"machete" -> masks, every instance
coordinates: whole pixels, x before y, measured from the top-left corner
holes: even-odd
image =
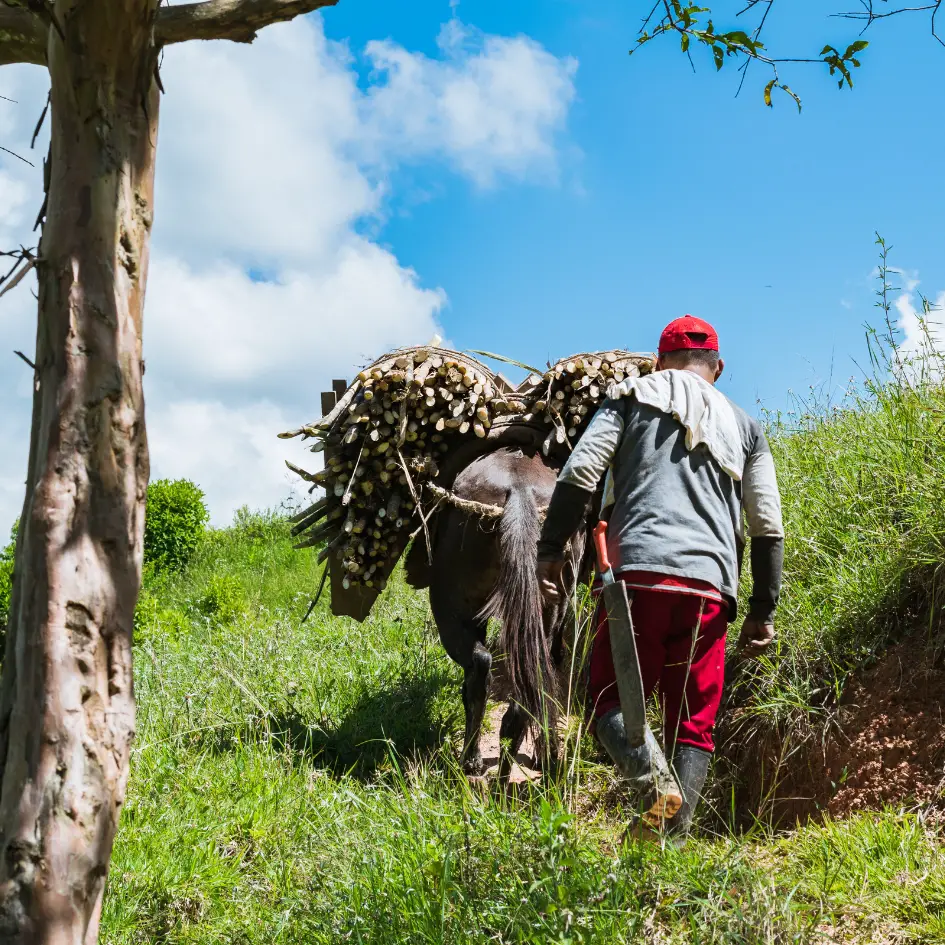
[[[644,786],[646,810],[641,813],[642,819],[651,827],[658,827],[677,812],[682,803],[682,795],[656,739],[647,725],[645,698],[628,597],[625,584],[615,578],[607,553],[607,523],[602,521],[593,529],[602,586],[601,592],[608,617],[609,632],[618,693],[630,753],[624,764],[635,781]]]

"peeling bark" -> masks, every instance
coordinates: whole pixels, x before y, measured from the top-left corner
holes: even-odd
[[[0,62],[47,63],[51,78],[51,142],[45,177],[44,225],[37,262],[39,299],[34,400],[26,496],[18,534],[13,592],[0,691],[0,942],[4,945],[92,945],[96,941],[109,860],[125,791],[134,721],[131,634],[141,575],[144,505],[149,469],[142,385],[142,316],[147,272],[159,99],[156,57],[163,43],[218,38],[250,43],[260,28],[333,4],[336,0],[220,0],[158,8],[158,0],[27,0],[28,8],[0,6]]]
[[[321,8],[334,5],[338,0],[208,0],[200,3],[182,4],[161,8],[156,25],[156,39],[161,45],[196,39],[224,39],[250,44],[256,37],[258,30],[277,22],[287,21]]]
[[[139,589],[148,458],[142,387],[141,327],[148,254],[158,110],[152,26],[158,0],[112,0],[106,3],[59,0],[55,7],[66,41],[48,29],[48,61],[51,78],[51,137],[46,218],[39,249],[39,315],[36,350],[36,379],[26,497],[18,537],[11,615],[0,695],[0,941],[13,945],[88,945],[95,943],[109,857],[125,791],[134,719],[131,653],[133,613]]]

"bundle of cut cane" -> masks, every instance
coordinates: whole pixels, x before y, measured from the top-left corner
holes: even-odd
[[[547,455],[557,446],[575,443],[597,408],[606,396],[610,386],[629,377],[640,376],[650,373],[654,366],[653,355],[616,351],[577,354],[559,361],[543,374],[532,374],[518,387],[524,401],[524,420],[548,424],[550,428],[543,445],[543,452]]]
[[[426,524],[420,506],[421,488],[436,477],[444,454],[469,436],[485,437],[495,418],[519,409],[498,387],[494,376],[482,363],[453,351],[429,347],[401,349],[375,362],[360,373],[328,415],[281,437],[317,438],[312,452],[325,452],[324,469],[313,474],[288,463],[289,467],[314,487],[322,486],[328,495],[294,518],[293,535],[304,535],[297,548],[328,542],[319,557],[320,562],[335,552],[345,571],[343,587],[360,584],[381,590],[410,538]]]

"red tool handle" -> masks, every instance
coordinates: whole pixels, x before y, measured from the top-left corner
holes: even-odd
[[[607,549],[607,521],[601,521],[594,527],[593,536],[597,554],[599,571],[602,574],[611,570],[611,564],[609,560]]]

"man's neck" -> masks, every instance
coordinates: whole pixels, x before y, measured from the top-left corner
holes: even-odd
[[[695,374],[710,384],[714,386],[716,382],[715,372],[702,365],[690,364],[676,370],[686,371]]]

